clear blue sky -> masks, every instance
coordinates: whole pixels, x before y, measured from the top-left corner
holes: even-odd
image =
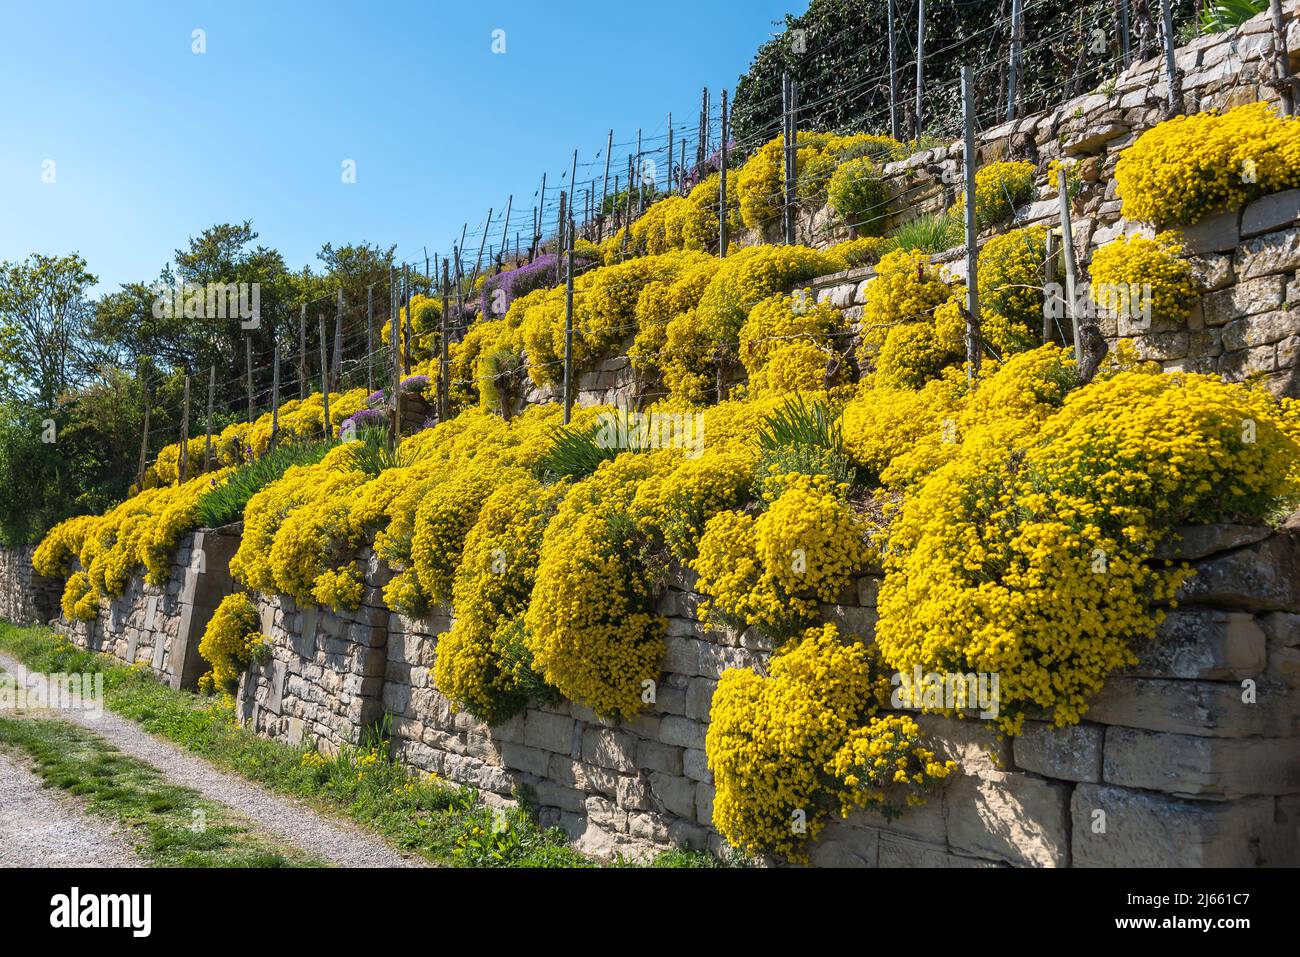
[[[84,2],[0,0],[0,118],[0,260],[80,251],[106,291],[121,282],[152,279],[189,236],[212,224],[252,219],[263,243],[281,250],[292,269],[313,262],[321,243],[396,242],[401,258],[448,250],[467,219],[472,233],[491,205],[498,210],[490,241],[497,242],[507,193],[516,196],[511,231],[527,222],[541,172],[549,172],[548,193],[578,147],[580,185],[612,125],[618,142],[664,135],[670,109],[676,125],[696,123],[701,87],[730,88],[785,14],[805,11],[808,0],[660,0],[654,3],[418,2]],[[341,183],[342,162],[356,160],[356,185]],[[492,53],[492,31],[505,30],[506,54]],[[206,32],[206,54],[191,52],[194,29]],[[615,147],[613,169],[625,168],[629,147]],[[55,184],[41,182],[45,160],[54,160]]]

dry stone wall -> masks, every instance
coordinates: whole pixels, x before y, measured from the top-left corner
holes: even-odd
[[[17,623],[47,623],[59,615],[63,581],[47,578],[36,573],[32,565],[33,546],[0,548],[0,618]]]
[[[1007,739],[981,721],[922,714],[919,719],[941,756],[957,761],[963,771],[925,804],[890,822],[866,812],[832,823],[811,850],[814,866],[1256,866],[1300,863],[1300,533],[1252,527],[1216,526],[1189,530],[1168,556],[1194,562],[1197,573],[1138,665],[1111,679],[1082,724],[1065,729],[1030,720],[1022,736]],[[691,574],[679,571],[658,602],[669,628],[656,701],[634,720],[616,723],[572,703],[537,706],[494,728],[454,709],[430,680],[440,638],[452,625],[451,609],[415,621],[386,611],[379,593],[387,573],[368,555],[367,593],[361,609],[343,615],[295,607],[287,598],[260,599],[264,630],[274,639],[273,661],[250,669],[240,689],[241,714],[258,732],[295,743],[313,741],[327,750],[361,742],[387,716],[394,756],[410,766],[477,788],[495,802],[526,792],[539,806],[544,822],[561,826],[581,850],[599,857],[644,855],[669,846],[722,849],[722,838],[712,827],[713,784],[703,749],[712,693],[724,668],[766,669],[772,645],[754,632],[715,631],[701,623]],[[868,573],[822,614],[850,633],[872,635],[879,578]]]
[[[1142,358],[1159,361],[1169,371],[1217,372],[1232,381],[1261,376],[1277,395],[1300,395],[1300,189],[1272,195],[1180,230],[1204,295],[1187,322],[1138,328],[1114,316],[1100,317],[1102,335],[1113,345],[1120,338],[1132,338]],[[978,135],[977,161],[1030,160],[1039,165],[1040,198],[1019,210],[1011,226],[1060,226],[1059,202],[1046,182],[1046,165],[1055,158],[1077,161],[1083,187],[1072,206],[1072,235],[1084,283],[1094,251],[1122,235],[1153,235],[1153,225],[1123,219],[1113,171],[1121,152],[1143,132],[1167,118],[1164,57],[1135,63],[1110,86],[1065,102],[1059,107],[996,126]],[[1261,100],[1277,104],[1279,95],[1269,82],[1274,41],[1267,12],[1234,30],[1199,38],[1177,52],[1186,112],[1221,109]],[[964,178],[961,141],[919,152],[884,168],[892,209],[885,226],[891,232],[907,221],[954,205]],[[632,406],[644,394],[626,355],[630,339],[619,352],[578,376],[578,403]],[[866,286],[876,273],[869,267],[819,278],[810,283],[820,299],[830,299],[855,324],[861,321]],[[797,240],[820,249],[849,238],[849,232],[829,208],[801,211],[797,219]],[[1292,8],[1284,12],[1293,72],[1300,73],[1300,21]],[[964,248],[936,256],[954,280],[965,280]],[[764,231],[745,231],[739,242],[781,242],[779,223]],[[551,391],[535,391],[530,401],[553,400]],[[996,233],[990,230],[980,237],[981,244]]]
[[[173,687],[193,687],[206,668],[198,652],[199,642],[209,619],[222,598],[234,589],[227,565],[238,545],[241,526],[233,526],[223,529],[202,529],[183,535],[172,558],[166,582],[149,585],[141,574],[131,576],[121,597],[101,601],[96,618],[86,622],[57,619],[53,626],[79,645],[108,654],[124,664],[145,666]]]

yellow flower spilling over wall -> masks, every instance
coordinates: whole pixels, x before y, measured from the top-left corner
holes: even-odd
[[[466,541],[453,586],[454,625],[439,641],[433,678],[435,685],[455,703],[488,723],[499,723],[521,710],[540,679],[532,672],[531,658],[523,641],[522,620],[535,582],[545,528],[567,489],[565,485],[543,486],[530,476],[520,476],[499,487],[485,502]]]
[[[816,303],[810,290],[799,290],[793,295],[781,293],[768,297],[752,307],[739,332],[739,346],[740,358],[751,380],[756,378],[779,348],[795,343],[819,347],[822,355],[821,366],[824,371],[827,349],[842,348],[847,329],[842,313],[827,302]]]
[[[584,704],[605,716],[631,717],[644,707],[646,683],[658,681],[665,621],[653,612],[650,576],[639,560],[637,526],[629,512],[639,484],[674,455],[663,452],[627,452],[601,465],[591,477],[573,488],[546,529],[535,587],[525,620],[526,641],[538,673],[568,699]]]
[[[997,161],[979,168],[975,175],[975,199],[977,226],[982,230],[1010,219],[1017,208],[1033,198],[1036,165],[1028,161]],[[960,216],[965,207],[965,193],[959,193],[952,211]]]
[[[701,609],[720,624],[755,625],[770,634],[784,638],[815,619],[819,602],[834,602],[870,556],[865,537],[867,527],[843,498],[846,489],[821,476],[790,474],[776,483],[781,490],[767,510],[755,518],[744,512],[722,512],[707,521],[692,568],[699,574],[699,590],[710,598]]]
[[[1039,344],[1044,312],[1044,297],[1042,289],[1045,277],[1047,227],[1031,226],[994,236],[980,249],[978,265],[978,289],[983,339],[1001,356],[1035,347]]]
[[[1028,708],[1044,709],[1061,725],[1077,722],[1109,673],[1135,661],[1134,642],[1150,639],[1163,614],[1155,608],[1171,599],[1188,572],[1156,567],[1153,550],[1180,523],[1257,518],[1274,502],[1296,500],[1296,412],[1261,392],[1208,377],[1121,372],[1074,391],[1037,429],[1024,427],[1014,408],[999,412],[995,388],[978,415],[969,415],[959,449],[909,497],[891,526],[876,638],[885,660],[898,671],[950,671],[1000,674],[1000,725],[1015,734]],[[1049,393],[1055,386],[1050,375],[1040,381]],[[1032,363],[1044,349],[1017,358]]]
[[[257,609],[246,594],[236,593],[224,597],[210,620],[199,645],[200,656],[210,665],[210,670],[200,678],[199,685],[201,691],[227,690],[237,682],[241,674],[268,639],[260,633]]]
[[[66,621],[89,621],[94,619],[98,612],[98,603],[88,575],[79,571],[70,575],[61,598],[61,608]]]
[[[1300,186],[1300,119],[1278,117],[1266,102],[1255,102],[1221,113],[1215,111],[1174,117],[1143,133],[1120,157],[1114,173],[1124,217],[1164,225],[1186,225],[1259,196]]]
[[[1190,264],[1180,257],[1183,248],[1172,233],[1162,233],[1154,239],[1126,235],[1095,251],[1090,267],[1092,299],[1101,307],[1129,317],[1129,322],[1144,323],[1157,319],[1180,324],[1186,320],[1196,299],[1197,289]]]
[[[853,235],[874,236],[883,234],[889,196],[888,188],[882,178],[880,166],[866,155],[849,160],[838,166],[830,178],[827,192],[829,204],[854,231]]]
[[[831,624],[811,629],[771,661],[769,678],[741,668],[724,671],[712,700],[705,749],[715,785],[713,824],[733,846],[752,852],[771,851],[794,860],[803,860],[805,844],[819,835],[828,816],[858,803],[886,808],[892,799],[914,804],[928,780],[946,776],[953,767],[939,763],[917,743],[916,725],[895,719],[872,721],[879,707],[889,700],[889,683],[871,646],[852,636],[841,637]],[[861,768],[863,759],[874,751],[892,761],[891,770],[906,770],[908,780],[881,782]]]
[[[833,175],[841,164],[868,157],[878,164],[901,158],[907,153],[903,145],[888,137],[864,134],[846,136],[812,131],[799,131],[796,140],[796,178],[797,194],[801,203],[814,208],[825,202]],[[779,217],[783,195],[784,137],[778,136],[758,149],[735,176],[735,189],[739,201],[741,218],[746,227],[759,228]]]
[[[876,278],[867,285],[863,316],[859,360],[863,368],[885,365],[890,384],[919,386],[955,357],[965,355],[960,336],[954,331],[950,307],[941,317],[937,311],[954,296],[940,268],[931,265],[926,255],[916,251],[896,250],[883,257],[878,265]]]

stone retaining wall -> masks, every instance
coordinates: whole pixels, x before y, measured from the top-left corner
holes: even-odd
[[[47,578],[36,573],[32,565],[33,546],[0,548],[0,618],[20,624],[49,622],[60,614],[60,598],[64,587],[61,580]]]
[[[1224,525],[1191,531],[1170,556],[1194,561],[1198,573],[1138,665],[1111,679],[1082,724],[1063,730],[1032,720],[1017,739],[999,736],[985,723],[924,714],[919,720],[942,756],[957,761],[963,771],[925,805],[891,821],[865,813],[832,823],[811,850],[814,866],[1251,866],[1300,863],[1300,534]],[[538,803],[544,822],[561,825],[581,850],[602,857],[644,854],[673,845],[720,849],[723,841],[711,825],[713,786],[703,750],[712,693],[724,668],[766,668],[771,645],[753,632],[712,631],[699,622],[689,574],[679,574],[659,602],[669,621],[657,701],[633,721],[612,722],[579,705],[538,706],[495,728],[456,711],[430,681],[439,638],[452,624],[449,609],[417,622],[385,611],[379,592],[387,574],[368,556],[366,603],[356,612],[339,615],[296,607],[287,598],[260,599],[264,629],[274,640],[274,660],[250,670],[240,688],[240,714],[261,733],[296,743],[311,739],[326,750],[357,743],[388,714],[394,756],[409,765],[479,789],[491,800],[505,800],[522,788]],[[849,633],[873,634],[878,578],[867,575],[823,615]]]
[[[205,626],[222,598],[234,588],[227,566],[238,545],[240,526],[223,529],[201,529],[182,536],[172,559],[166,582],[156,585],[146,583],[142,574],[132,575],[122,595],[109,601],[101,600],[97,617],[89,622],[57,620],[53,626],[81,646],[109,654],[126,665],[145,665],[173,687],[193,687],[206,668],[197,651]]]
[[[1300,189],[1264,198],[1182,230],[1204,297],[1187,322],[1139,329],[1113,316],[1100,317],[1101,332],[1112,345],[1121,337],[1133,339],[1142,358],[1157,360],[1169,371],[1216,372],[1233,381],[1260,376],[1277,395],[1300,395]],[[1123,235],[1153,235],[1152,225],[1122,219],[1113,172],[1121,151],[1167,116],[1164,55],[1131,65],[1110,87],[1069,100],[1058,107],[994,127],[979,136],[978,161],[1029,160],[1039,165],[1039,198],[1019,210],[1012,226],[1060,226],[1059,202],[1046,179],[1047,163],[1060,157],[1077,161],[1083,187],[1072,204],[1072,232],[1083,285],[1095,249]],[[1177,52],[1187,114],[1262,100],[1277,104],[1279,96],[1269,83],[1273,43],[1267,11],[1235,29],[1199,38]],[[920,152],[883,168],[892,204],[886,227],[891,232],[910,219],[949,208],[956,202],[964,179],[961,141]],[[643,390],[626,355],[630,342],[578,376],[578,403],[635,405]],[[815,279],[808,286],[843,310],[850,322],[860,323],[865,285],[876,273],[869,267]],[[821,249],[848,238],[849,232],[829,208],[802,211],[797,218],[797,240]],[[1290,8],[1285,13],[1293,72],[1300,73],[1300,20]],[[958,282],[965,279],[964,247],[935,257]],[[745,231],[738,241],[780,243],[779,223],[763,231]],[[555,401],[556,390],[534,390],[528,401]],[[982,234],[982,243],[1006,225]]]

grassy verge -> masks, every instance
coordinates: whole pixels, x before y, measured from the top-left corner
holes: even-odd
[[[53,673],[104,672],[106,707],[226,769],[276,790],[305,800],[324,811],[345,816],[383,836],[396,846],[420,854],[435,863],[454,866],[589,867],[595,863],[569,848],[559,829],[540,829],[526,802],[507,811],[495,811],[481,803],[474,791],[429,775],[414,775],[390,759],[386,742],[381,739],[327,757],[307,745],[296,747],[260,737],[236,724],[233,700],[176,691],[158,682],[145,667],[129,668],[75,646],[47,629],[0,623],[0,650],[13,655],[34,671]],[[710,855],[682,850],[666,852],[650,863],[657,867],[709,867],[723,864]]]
[[[322,862],[257,830],[224,805],[208,800],[192,789],[169,784],[153,766],[122,753],[95,734],[61,720],[0,718],[0,747],[32,757],[36,772],[48,785],[62,789],[80,798],[91,812],[114,818],[133,829],[140,841],[137,850],[147,862],[156,867],[282,867],[321,866]]]

